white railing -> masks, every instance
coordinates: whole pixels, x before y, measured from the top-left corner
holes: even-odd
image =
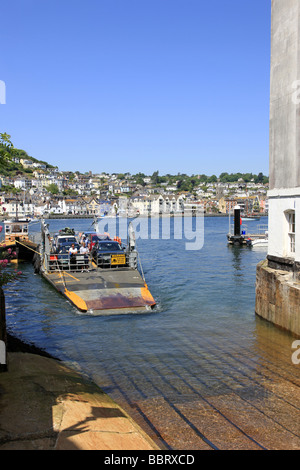
[[[71,271],[81,271],[84,269],[90,269],[91,265],[91,259],[83,254],[78,254],[73,256],[69,256],[69,254],[58,254],[53,253],[49,254],[45,254],[44,257],[45,263],[45,267],[47,271],[60,271],[64,270]]]
[[[119,269],[123,267],[137,268],[137,252],[120,252],[120,254],[102,253],[91,254],[86,255],[82,254],[69,255],[69,253],[58,254],[54,253],[44,255],[45,267],[46,271],[77,271],[88,270],[97,268],[102,269]]]

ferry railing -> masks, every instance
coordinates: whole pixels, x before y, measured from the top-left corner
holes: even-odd
[[[86,255],[82,254],[77,254],[70,256],[68,253],[64,254],[55,253],[45,254],[44,261],[45,268],[48,272],[59,271],[75,271],[90,270],[94,268],[105,269],[119,269],[123,267],[137,268],[137,252],[120,252],[119,255],[107,253],[108,254],[100,254],[98,253]],[[116,258],[121,255],[123,259]]]
[[[268,224],[261,224],[259,225],[258,226],[258,233],[261,234],[266,234],[268,231]]]
[[[261,238],[268,237],[268,225],[266,224],[261,224],[253,228],[253,230],[249,233],[248,231],[247,236],[248,236],[252,238]]]
[[[89,270],[91,267],[91,258],[83,254],[78,254],[70,256],[67,254],[61,254],[51,253],[49,254],[45,254],[45,267],[48,272],[52,271],[76,271]]]
[[[246,235],[244,236],[256,234],[257,235],[263,235],[267,234],[268,230],[268,224],[259,224],[258,226],[254,227],[252,231],[250,232],[249,233],[248,225],[244,224],[242,224],[240,229],[241,231],[241,235]],[[233,235],[234,233],[234,224],[231,224],[230,227],[230,235]]]
[[[137,250],[137,256],[139,264],[142,277],[145,283],[145,278],[143,269],[139,253]]]

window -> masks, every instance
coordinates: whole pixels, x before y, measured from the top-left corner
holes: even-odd
[[[289,247],[289,252],[290,254],[294,254],[295,252],[295,211],[289,211],[287,214],[288,223],[288,227]]]

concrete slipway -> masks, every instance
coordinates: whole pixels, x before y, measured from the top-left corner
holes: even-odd
[[[8,355],[8,372],[0,373],[0,450],[157,450],[157,446],[152,441],[126,413],[94,384],[88,381],[76,372],[67,368],[64,364],[53,359],[35,354],[19,352],[13,352]]]

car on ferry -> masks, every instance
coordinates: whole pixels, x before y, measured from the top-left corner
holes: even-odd
[[[80,235],[80,240],[84,240],[83,239],[87,242],[87,246],[88,246],[90,252],[92,251],[94,247],[98,242],[103,241],[111,240],[111,238],[108,233],[104,233],[102,234],[95,232],[85,232],[81,234]]]
[[[53,248],[57,253],[60,249],[60,247],[64,246],[69,245],[69,248],[72,244],[73,243],[78,244],[78,241],[75,235],[75,233],[74,229],[70,229],[68,228],[61,230],[53,236]]]
[[[59,243],[56,247],[54,251],[50,256],[50,269],[58,269],[56,268],[62,269],[66,268],[66,269],[70,267],[70,257],[69,252],[70,248],[74,243],[74,247],[77,249],[78,255],[80,251],[80,247],[77,241],[78,240],[67,240],[61,241],[61,239]]]
[[[74,242],[74,244],[78,244],[78,242],[75,236],[58,236],[55,241],[56,243],[56,248],[60,248],[58,247],[63,246],[69,245],[69,248]]]
[[[94,261],[98,267],[103,268],[124,267],[128,265],[127,263],[125,249],[120,242],[120,240],[116,241],[117,240],[99,240],[94,246],[91,252]]]

